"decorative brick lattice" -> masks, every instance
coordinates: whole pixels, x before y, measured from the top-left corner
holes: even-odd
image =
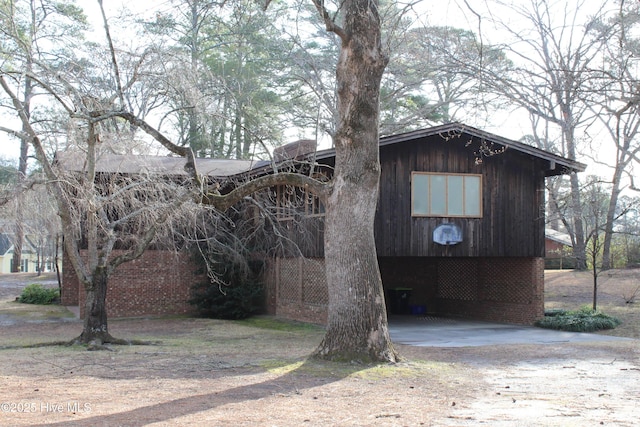
[[[531,304],[533,296],[532,282],[533,278],[532,265],[529,259],[510,259],[500,258],[495,260],[489,259],[484,259],[482,265],[482,275],[484,283],[483,288],[483,299],[489,301],[524,304]]]
[[[313,305],[326,305],[328,301],[328,295],[323,260],[317,259],[291,258],[282,258],[278,260],[280,268],[279,273],[278,293],[280,301],[297,302]]]
[[[318,305],[322,306],[328,304],[328,292],[327,288],[325,268],[323,260],[315,259],[301,259],[303,276],[302,274],[302,288],[303,302],[307,304]]]
[[[279,265],[278,298],[282,301],[296,302],[300,300],[300,264],[297,258],[282,258],[277,260]]]
[[[461,300],[466,301],[474,301],[478,299],[478,284],[477,263],[475,259],[452,258],[452,259],[441,259],[438,266],[438,298]]]

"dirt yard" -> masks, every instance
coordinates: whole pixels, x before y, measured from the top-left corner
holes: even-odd
[[[607,343],[496,346],[459,348],[425,348],[397,346],[405,361],[395,365],[371,366],[317,362],[305,359],[323,337],[321,328],[260,318],[242,322],[181,318],[112,320],[110,326],[113,336],[154,341],[155,345],[116,347],[111,351],[90,352],[81,347],[23,347],[30,344],[71,339],[80,333],[81,323],[62,307],[25,308],[14,301],[22,284],[11,283],[2,275],[0,283],[0,426],[195,426],[478,426],[589,426],[593,425],[636,426],[640,415],[640,349],[636,340]],[[599,306],[606,312],[620,317],[625,323],[610,334],[639,338],[640,301],[626,305],[629,294],[640,282],[640,271],[616,271],[603,276]],[[586,273],[557,272],[547,273],[547,307],[577,308],[591,302],[591,277]]]

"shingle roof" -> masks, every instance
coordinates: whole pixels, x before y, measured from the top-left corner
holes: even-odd
[[[585,171],[586,165],[529,145],[509,139],[459,123],[451,123],[442,125],[395,135],[387,136],[380,138],[379,143],[380,147],[436,136],[449,138],[467,135],[494,143],[500,146],[548,161],[545,176],[550,176]],[[185,159],[180,157],[158,156],[101,154],[97,163],[97,172],[125,173],[130,174],[143,172],[173,175],[187,175],[184,169]],[[249,171],[260,173],[257,169],[267,168],[271,166],[271,161],[266,161],[198,158],[196,162],[199,173],[212,177],[226,177],[242,174]],[[56,157],[57,162],[66,169],[72,171],[82,171],[86,169],[86,157],[84,153],[78,152],[57,152]],[[318,151],[313,155],[316,160],[335,157],[335,148]],[[304,140],[293,144],[288,144],[286,148],[303,142],[305,147],[311,147],[313,141]]]
[[[404,133],[382,137],[380,138],[379,143],[380,147],[436,136],[441,136],[446,139],[464,135],[464,134],[494,143],[505,147],[510,150],[515,150],[548,161],[548,166],[545,172],[545,176],[551,176],[576,172],[581,172],[586,169],[586,165],[581,163],[517,141],[512,140],[459,123],[450,123],[446,124]],[[335,156],[335,149],[329,149],[320,151],[315,154],[315,159],[329,158]]]
[[[186,160],[181,157],[138,155],[100,154],[97,160],[96,168],[97,172],[131,174],[143,172],[170,175],[188,175],[184,168]],[[199,173],[213,177],[225,177],[245,172],[249,170],[255,162],[248,160],[216,159],[197,158],[196,162]],[[69,171],[86,171],[86,156],[83,152],[56,152],[56,161],[60,166]]]
[[[546,227],[545,232],[545,236],[546,238],[564,245],[569,246],[573,246],[571,238],[568,234],[555,230]]]
[[[6,254],[13,245],[13,244],[7,234],[2,233],[1,235],[0,233],[0,256],[2,256]]]

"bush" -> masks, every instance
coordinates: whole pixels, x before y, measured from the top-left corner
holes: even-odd
[[[601,330],[613,329],[622,323],[619,319],[605,314],[599,311],[594,311],[588,307],[584,307],[574,311],[554,310],[545,313],[545,318],[535,323],[535,325],[542,328],[560,330],[574,332],[593,332]]]
[[[46,288],[39,284],[34,283],[29,285],[24,288],[21,294],[18,298],[18,302],[28,304],[49,305],[57,302],[59,298],[59,293],[58,289]]]
[[[205,317],[224,319],[245,319],[259,312],[262,307],[263,285],[258,280],[259,275],[262,267],[262,263],[256,262],[243,265],[227,260],[227,262],[221,261],[211,263],[214,273],[215,281],[206,280],[193,286],[192,291],[192,297],[189,302],[197,307],[200,314]]]

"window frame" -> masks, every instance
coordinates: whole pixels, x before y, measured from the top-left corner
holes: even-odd
[[[302,216],[306,218],[321,218],[325,216],[325,209],[324,205],[318,196],[314,194],[307,189],[301,189],[297,187],[288,185],[277,185],[275,189],[276,207],[276,217],[278,221],[288,221],[293,220],[298,216]]]
[[[419,218],[435,218],[439,217],[444,218],[483,218],[483,179],[482,174],[464,173],[449,173],[431,172],[411,171],[411,216]],[[450,214],[449,191],[449,177],[462,177],[462,214]],[[432,194],[431,189],[432,184],[431,177],[445,177],[445,188],[444,186],[445,200],[444,204],[445,208],[445,213],[439,212],[433,213],[433,209],[431,203]],[[479,190],[478,199],[478,214],[465,214],[466,210],[467,198],[465,194],[467,190],[467,182],[464,177],[477,177]],[[422,204],[426,203],[427,207],[427,213],[416,213],[416,199],[418,196],[415,181],[415,176],[429,176],[429,181],[426,194],[420,196],[427,200]]]

